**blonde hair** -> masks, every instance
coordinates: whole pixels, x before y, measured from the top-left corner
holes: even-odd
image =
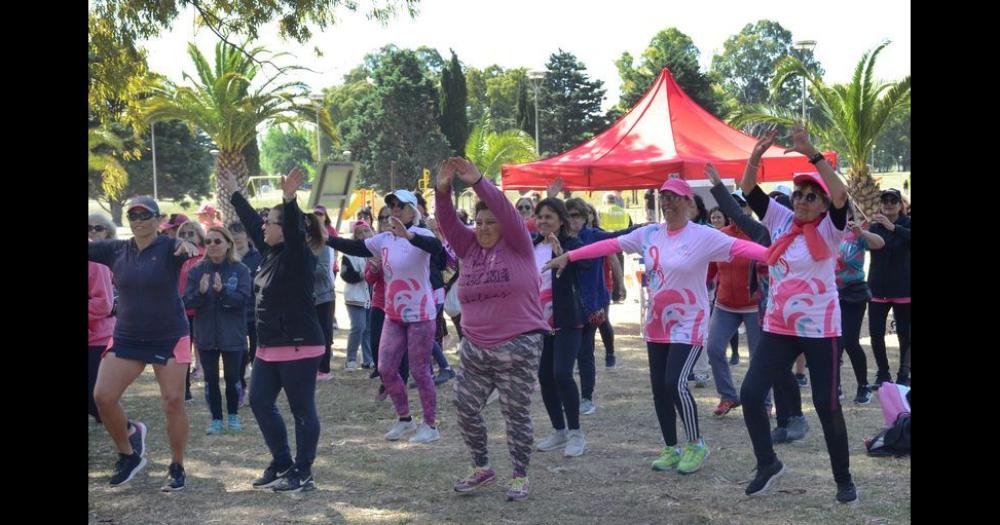
[[[88,218],[89,223],[98,224],[104,226],[108,235],[106,239],[117,239],[117,230],[110,218],[103,214],[91,214]]]
[[[200,223],[196,221],[188,221],[179,225],[177,232],[177,237],[180,238],[181,231],[189,229],[193,229],[197,235],[200,240],[195,244],[199,246],[204,246],[205,233],[204,229]],[[229,235],[230,239],[231,239],[231,234]]]
[[[223,236],[228,243],[228,245],[225,256],[225,260],[231,263],[235,263],[240,262],[241,258],[235,249],[235,245],[232,234],[228,228],[220,226],[213,226],[208,229],[208,233],[215,232]],[[208,259],[207,251],[206,249],[206,254],[202,259]]]

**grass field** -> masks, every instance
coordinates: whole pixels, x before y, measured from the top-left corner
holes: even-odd
[[[322,428],[314,470],[318,491],[284,496],[252,489],[250,483],[267,465],[270,459],[249,407],[241,409],[242,435],[205,436],[204,429],[210,420],[200,382],[192,387],[195,401],[189,408],[191,435],[185,464],[188,476],[186,491],[170,495],[158,491],[170,462],[157,386],[149,368],[128,391],[122,401],[130,416],[144,421],[149,426],[147,466],[130,484],[113,490],[107,484],[116,455],[103,426],[89,423],[89,524],[136,524],[314,524],[337,523],[390,524],[565,524],[569,523],[620,524],[893,524],[910,522],[910,459],[867,458],[862,441],[882,428],[882,414],[876,397],[867,407],[852,404],[855,382],[848,362],[844,365],[845,417],[849,432],[852,472],[860,493],[860,504],[853,508],[837,504],[830,465],[808,387],[803,390],[803,407],[811,428],[805,440],[776,447],[778,455],[790,470],[771,496],[749,500],[742,492],[753,475],[754,460],[740,408],[719,419],[710,414],[719,399],[713,387],[691,389],[698,403],[700,425],[712,454],[701,471],[687,476],[649,469],[662,444],[650,392],[644,343],[639,336],[637,295],[631,292],[627,304],[612,306],[611,317],[615,325],[619,368],[609,372],[599,366],[595,399],[597,414],[581,417],[589,448],[581,458],[564,458],[560,451],[534,453],[529,473],[532,491],[528,501],[506,503],[503,482],[470,495],[456,495],[451,484],[466,473],[470,459],[457,427],[451,381],[438,388],[440,441],[424,445],[385,441],[382,437],[395,420],[390,402],[375,403],[376,382],[364,372],[343,371],[348,316],[339,298],[337,318],[342,324],[335,341],[334,380],[319,384],[316,393]],[[498,404],[486,408],[492,463],[502,481],[509,478],[511,471]],[[532,410],[537,442],[551,430],[539,393],[534,394]],[[737,385],[747,370],[745,338],[741,343],[742,363],[733,369]],[[887,337],[891,363],[899,363],[895,336]],[[278,404],[295,442],[287,405],[282,396]],[[421,408],[414,390],[410,391],[410,405],[417,416]],[[865,337],[870,379],[874,374],[874,363]],[[448,346],[449,361],[458,366],[454,342]],[[598,343],[598,363],[602,362],[602,345]]]

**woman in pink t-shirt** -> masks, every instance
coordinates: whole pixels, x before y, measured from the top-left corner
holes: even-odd
[[[664,441],[666,446],[651,466],[656,470],[676,469],[681,473],[691,473],[700,469],[709,452],[699,432],[696,403],[687,386],[687,379],[701,351],[708,327],[709,305],[706,283],[709,262],[730,261],[735,255],[762,260],[765,248],[755,243],[731,237],[708,226],[690,222],[690,211],[696,209],[690,184],[680,179],[668,179],[660,188],[661,202],[666,222],[642,227],[618,238],[598,242],[553,259],[542,269],[564,268],[569,261],[600,257],[621,251],[641,254],[646,262],[646,274],[649,279],[649,302],[643,332],[646,341],[654,403]],[[675,408],[680,411],[688,443],[683,449],[678,446]]]
[[[757,475],[745,490],[748,496],[760,495],[768,491],[785,470],[774,452],[764,400],[767,392],[779,377],[786,373],[799,355],[804,353],[812,382],[813,402],[822,426],[838,490],[835,498],[842,503],[856,502],[857,496],[850,472],[847,430],[837,392],[839,381],[839,355],[837,338],[841,335],[841,317],[835,273],[839,245],[844,236],[847,223],[847,190],[831,166],[810,142],[804,129],[797,125],[793,131],[793,151],[806,155],[820,173],[798,173],[793,180],[795,188],[791,199],[794,211],[786,208],[765,195],[755,181],[759,158],[775,139],[773,132],[759,141],[741,180],[742,190],[753,210],[769,230],[772,242],[767,254],[770,277],[769,297],[761,338],[741,388],[744,417],[757,461]]]

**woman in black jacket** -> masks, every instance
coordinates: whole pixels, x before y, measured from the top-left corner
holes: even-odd
[[[306,241],[303,215],[296,201],[296,191],[306,174],[296,167],[282,182],[283,203],[270,209],[266,221],[262,220],[238,190],[236,180],[221,173],[218,175],[224,188],[232,193],[230,200],[256,246],[262,249],[264,256],[254,282],[259,346],[251,376],[250,404],[273,459],[260,478],[252,483],[257,488],[269,487],[281,493],[315,489],[311,468],[318,445],[320,425],[315,403],[316,371],[324,350],[323,335],[315,309],[313,293],[316,258]],[[280,390],[284,390],[294,417],[297,449],[294,463],[290,452],[285,424],[275,404]]]
[[[896,383],[909,385],[909,368],[906,364],[910,347],[910,242],[911,226],[910,217],[901,212],[901,194],[896,188],[882,191],[880,211],[872,217],[873,223],[868,231],[885,239],[885,248],[871,253],[869,272],[869,284],[872,296],[869,311],[869,329],[873,353],[878,367],[875,386],[876,390],[884,382],[892,382],[884,339],[888,312],[891,307],[896,325],[896,333],[899,341],[900,365]]]
[[[569,264],[558,278],[554,270],[542,274],[541,299],[544,317],[553,331],[545,336],[539,369],[539,379],[543,401],[555,432],[537,445],[538,451],[547,451],[565,445],[564,455],[569,457],[582,455],[586,448],[585,436],[579,424],[580,396],[573,372],[582,341],[582,332],[585,317],[579,296],[577,270],[592,263],[577,262]],[[533,237],[536,265],[540,269],[551,259],[583,245],[581,241],[569,234],[569,216],[563,201],[550,197],[539,202],[535,209],[536,224],[539,231]]]
[[[227,410],[228,417],[226,430],[239,433],[241,426],[238,415],[241,365],[247,344],[246,304],[251,298],[250,270],[239,261],[232,235],[228,229],[223,227],[211,227],[205,236],[206,256],[188,272],[183,300],[186,306],[195,310],[193,335],[195,343],[201,354],[205,382],[212,419],[206,434],[220,434],[223,430],[221,396],[219,384],[219,358],[223,360],[225,375]]]

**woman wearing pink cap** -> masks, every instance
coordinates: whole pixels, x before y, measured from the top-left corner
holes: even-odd
[[[641,254],[647,263],[647,275],[649,279],[649,304],[644,329],[655,408],[666,447],[652,464],[654,470],[676,469],[681,473],[692,473],[700,469],[709,452],[699,432],[696,403],[687,386],[687,379],[701,351],[708,327],[709,301],[705,284],[709,263],[715,261],[729,262],[737,255],[763,261],[765,248],[756,243],[731,237],[708,226],[691,222],[690,213],[696,206],[690,184],[680,179],[669,179],[660,187],[661,203],[666,222],[644,226],[618,238],[598,242],[554,258],[541,269],[546,271],[554,267],[560,271],[571,261],[600,257],[622,251]],[[675,408],[680,411],[688,443],[683,449],[678,446]]]
[[[205,230],[207,230],[213,227],[222,227],[221,216],[220,212],[212,205],[208,203],[204,203],[196,214],[198,218],[198,220]]]
[[[741,182],[742,190],[752,208],[769,230],[772,242],[767,254],[770,275],[769,300],[763,323],[763,333],[741,388],[744,417],[757,461],[757,474],[745,490],[748,496],[760,495],[768,491],[784,472],[784,467],[775,454],[764,402],[767,391],[792,365],[799,354],[805,354],[812,383],[813,402],[823,429],[837,487],[836,500],[844,504],[857,501],[857,493],[850,474],[847,430],[837,392],[839,381],[838,338],[841,334],[841,316],[835,274],[838,250],[847,226],[847,190],[833,169],[810,142],[804,129],[798,124],[793,130],[791,150],[806,155],[820,173],[798,173],[793,180],[795,188],[791,198],[794,211],[777,204],[756,185],[757,164],[748,163]],[[755,150],[766,151],[775,138],[773,132],[759,141]]]

